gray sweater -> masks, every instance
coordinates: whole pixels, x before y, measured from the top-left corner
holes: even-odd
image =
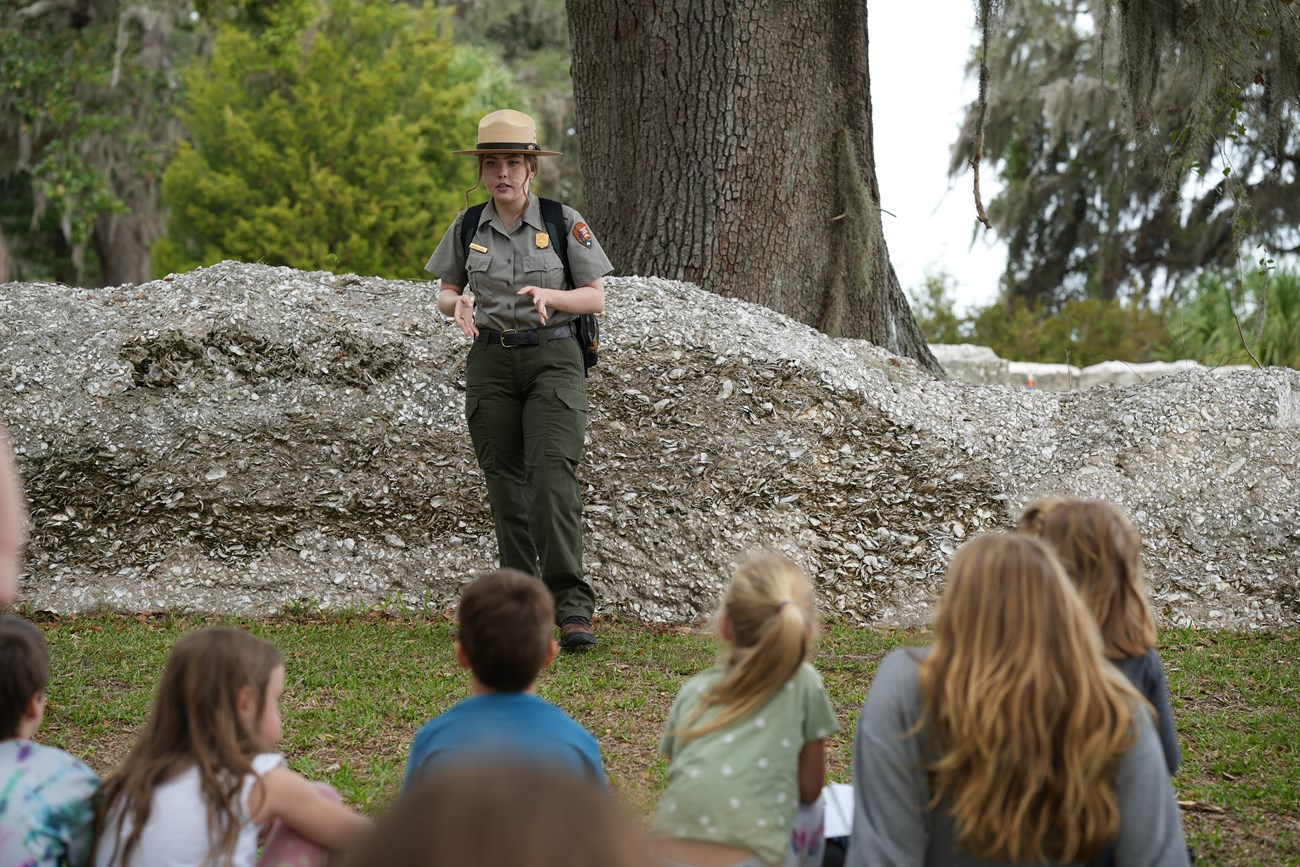
[[[854,824],[845,867],[901,867],[907,865],[950,867],[1001,864],[976,857],[959,846],[953,824],[941,811],[926,811],[931,794],[922,756],[923,735],[904,737],[920,717],[922,703],[917,672],[926,650],[902,649],[892,652],[881,662],[858,720],[853,759]],[[1110,850],[1112,867],[1186,867],[1189,863],[1178,807],[1159,740],[1147,714],[1137,714],[1138,738],[1117,765],[1115,784],[1121,814],[1119,833]]]
[[[1169,700],[1165,673],[1161,659],[1156,649],[1150,649],[1143,656],[1131,657],[1112,661],[1151,704],[1156,713],[1156,726],[1170,776],[1175,774],[1181,763],[1181,755]]]

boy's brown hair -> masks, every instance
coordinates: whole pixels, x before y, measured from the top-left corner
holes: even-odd
[[[0,740],[13,739],[16,735],[31,698],[46,691],[49,679],[49,663],[48,650],[42,634],[32,623],[14,615],[0,614]]]
[[[503,569],[478,577],[463,589],[458,612],[459,624],[458,639],[479,682],[490,689],[501,692],[522,692],[535,681],[545,662],[552,638],[554,604],[549,591],[540,580],[519,570]]]

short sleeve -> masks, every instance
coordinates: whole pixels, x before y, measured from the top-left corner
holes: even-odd
[[[669,712],[659,746],[660,753],[671,760],[675,754],[676,742],[675,734],[683,716],[682,709],[686,693],[688,687],[684,687],[675,700]]]
[[[612,272],[613,268],[594,233],[580,213],[566,205],[564,209],[568,233],[566,244],[571,273],[576,286],[583,286]]]
[[[825,689],[820,674],[810,665],[805,663],[796,676],[802,695],[803,725],[803,738],[805,743],[821,740],[838,731],[839,727],[833,708]]]
[[[435,276],[449,283],[464,288],[468,282],[464,250],[460,242],[460,227],[464,214],[463,210],[454,220],[426,264],[425,269]]]

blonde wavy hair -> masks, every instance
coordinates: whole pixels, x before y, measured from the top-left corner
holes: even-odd
[[[1091,610],[1101,631],[1107,657],[1113,659],[1141,656],[1156,645],[1156,626],[1145,589],[1140,556],[1140,536],[1119,508],[1107,501],[1052,498],[1034,502],[1027,507],[1019,522],[1020,530],[1043,539],[1054,548],[1065,569]]]
[[[942,809],[953,818],[958,839],[973,854],[991,860],[1033,863],[1094,859],[1117,834],[1120,816],[1112,779],[1117,761],[1136,739],[1134,710],[1141,698],[1103,656],[1100,637],[1093,619],[1048,546],[1028,536],[999,534],[980,537],[960,548],[949,567],[947,585],[934,617],[932,648],[918,671],[924,710],[916,731],[929,727],[931,809]]]
[[[795,675],[802,664],[813,657],[817,631],[815,596],[810,581],[794,562],[773,552],[748,559],[735,571],[717,618],[729,646],[724,659],[726,674],[703,698],[676,737],[685,741],[725,727],[755,712]],[[718,715],[700,726],[700,719],[710,708],[719,708]]]

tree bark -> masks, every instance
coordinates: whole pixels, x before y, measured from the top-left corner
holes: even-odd
[[[123,214],[101,213],[96,219],[92,237],[101,267],[100,286],[113,286],[145,283],[151,279],[151,244],[158,237],[157,218],[152,212],[157,208],[157,196],[155,191],[151,199],[146,196],[134,196],[138,208],[145,209],[145,213],[128,212]]]
[[[619,271],[690,281],[717,293],[763,304],[836,336],[863,338],[940,371],[914,320],[889,259],[880,223],[867,62],[866,0],[567,0],[574,90],[581,144],[585,211]]]

